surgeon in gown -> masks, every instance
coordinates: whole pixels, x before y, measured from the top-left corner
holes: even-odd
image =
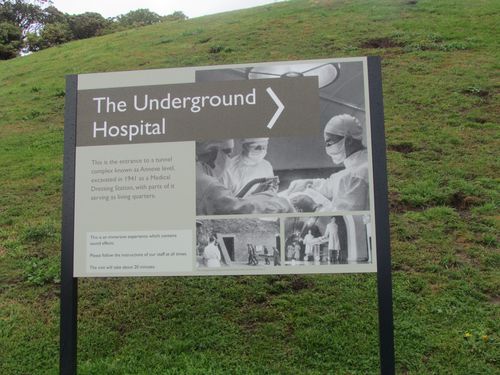
[[[331,263],[335,264],[339,263],[340,243],[338,233],[338,226],[335,217],[331,217],[330,223],[327,224],[323,238],[323,239],[328,241],[328,257]]]
[[[326,179],[312,179],[296,180],[292,182],[286,192],[288,195],[310,189],[315,190],[331,201],[330,210],[350,210],[369,210],[369,186],[368,155],[365,145],[364,129],[361,123],[354,117],[347,114],[332,117],[326,125],[324,130],[325,150],[335,165],[344,165],[345,169],[335,173]]]
[[[305,260],[311,261],[313,257],[314,235],[313,237],[312,232],[313,231],[309,230],[308,231],[308,232],[304,237],[303,241],[305,246],[305,256],[306,256]]]
[[[196,145],[197,163],[197,167],[201,168],[203,172],[210,176],[213,176],[219,179],[229,163],[234,147],[234,139],[227,139],[229,140],[198,142]]]
[[[203,257],[204,260],[207,267],[221,267],[221,255],[219,250],[215,242],[215,238],[211,236],[209,240],[209,244],[204,248]]]
[[[278,196],[272,191],[257,193],[244,198],[237,198],[234,193],[223,184],[219,178],[219,174],[223,174],[227,166],[227,158],[223,155],[225,144],[222,142],[208,142],[197,142],[196,149],[196,211],[197,215],[236,214],[267,213],[285,213],[294,211],[293,207],[287,199]]]
[[[225,186],[229,188],[235,195],[241,192],[244,187],[250,182],[256,179],[267,178],[274,178],[273,166],[264,158],[266,157],[269,138],[246,138],[241,140],[241,153],[230,160],[226,172],[222,174],[221,179]],[[250,194],[258,189],[258,183],[246,193]]]

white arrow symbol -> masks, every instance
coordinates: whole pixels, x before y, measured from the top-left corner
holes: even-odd
[[[275,123],[283,111],[284,110],[284,106],[274,92],[269,86],[266,90],[269,95],[274,101],[277,104],[278,108],[273,116],[267,125],[267,128],[272,129]]]

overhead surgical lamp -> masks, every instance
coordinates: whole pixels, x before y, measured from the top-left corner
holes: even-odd
[[[248,79],[287,78],[300,77],[317,76],[318,78],[318,85],[320,89],[331,84],[338,79],[340,72],[340,68],[339,64],[327,63],[325,64],[298,64],[288,65],[266,66],[260,66],[251,68],[248,72]]]

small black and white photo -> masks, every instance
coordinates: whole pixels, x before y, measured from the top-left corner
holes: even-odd
[[[285,266],[311,266],[357,264],[372,264],[372,245],[370,215],[343,215],[338,216],[289,217],[285,219]]]
[[[211,219],[197,220],[196,225],[197,238],[196,247],[197,268],[219,270],[226,268],[234,268],[253,269],[261,267],[272,267],[281,265],[280,236],[280,222],[278,218],[272,217],[261,217],[263,218]]]
[[[366,211],[370,209],[369,198],[370,186],[368,148],[365,108],[363,71],[363,62],[351,62],[260,66],[237,69],[200,70],[196,72],[196,82],[308,76],[317,76],[320,99],[320,127],[303,124],[311,128],[310,135],[301,137],[244,138],[201,141],[196,143],[196,215],[261,214],[307,212]]]

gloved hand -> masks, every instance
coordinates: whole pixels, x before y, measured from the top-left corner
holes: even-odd
[[[267,191],[271,191],[275,193],[278,191],[278,186],[279,182],[276,181],[277,177],[272,179],[268,179],[264,182],[260,183],[252,192],[252,194],[254,194]]]
[[[290,183],[289,187],[286,191],[286,195],[297,192],[302,192],[313,185],[313,180],[309,179],[298,179],[300,180],[295,180]]]

